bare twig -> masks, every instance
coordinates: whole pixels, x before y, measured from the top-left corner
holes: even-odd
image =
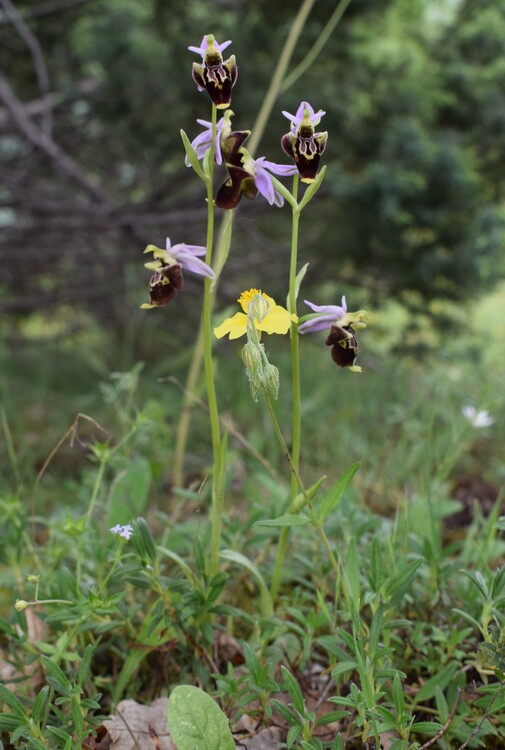
[[[43,53],[42,48],[37,38],[24,21],[21,15],[14,4],[11,0],[0,0],[2,6],[7,17],[16,28],[19,34],[29,49],[33,59],[36,75],[42,95],[45,97],[49,94],[50,84],[49,76]],[[42,110],[42,130],[46,136],[50,137],[52,129],[52,115],[51,108],[49,107]]]
[[[54,13],[59,13],[87,2],[91,2],[95,0],[57,0],[53,2],[42,2],[33,8],[24,10],[21,17],[25,20]],[[10,23],[10,19],[5,17],[4,18],[0,17],[0,25],[4,25]]]
[[[70,437],[70,442],[72,446],[76,438],[78,426],[81,419],[86,420],[102,432],[107,434],[107,430],[101,426],[98,422],[89,416],[83,413],[77,413],[72,423],[65,433],[58,441],[46,459],[37,476],[34,486],[32,498],[32,538],[35,539],[35,511],[38,488],[43,477],[49,465],[54,457],[66,440]]]
[[[491,709],[493,704],[498,696],[505,685],[505,678],[499,685],[492,699],[486,708],[484,713],[476,727],[465,741],[457,750],[463,750],[467,747],[471,740],[475,737],[479,730],[481,728]]]
[[[436,744],[436,743],[445,733],[449,727],[454,717],[462,692],[461,688],[458,688],[454,703],[452,709],[446,722],[440,731],[432,738],[427,742],[420,747],[419,750],[426,750]]]
[[[45,133],[35,125],[26,112],[24,105],[16,96],[12,90],[6,78],[0,72],[0,96],[22,134],[32,143],[49,157],[58,171],[76,182],[96,200],[108,206],[107,198],[100,188],[95,185],[77,163],[69,156]]]

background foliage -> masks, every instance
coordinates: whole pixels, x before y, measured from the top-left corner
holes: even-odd
[[[232,38],[241,80],[234,97],[235,127],[251,128],[295,9],[277,0],[205,2],[110,0],[67,0],[54,4],[17,3],[15,24],[10,0],[4,0],[0,26],[1,109],[0,114],[1,197],[1,309],[14,314],[51,309],[52,313],[67,303],[87,309],[118,333],[144,294],[139,254],[150,240],[160,245],[167,234],[175,241],[203,242],[205,214],[203,195],[183,163],[179,128],[196,135],[196,117],[207,117],[206,101],[196,95],[189,71],[194,56],[186,50],[210,29],[221,39]],[[462,299],[492,285],[505,271],[499,253],[504,238],[503,176],[505,101],[505,7],[490,0],[354,0],[315,62],[279,98],[259,150],[272,160],[283,161],[278,142],[287,125],[280,110],[294,111],[303,97],[327,111],[323,124],[330,135],[326,158],[329,168],[322,199],[303,226],[302,261],[311,260],[308,285],[332,278],[339,288],[352,289],[360,303],[391,293],[418,309],[436,311],[435,298]],[[285,262],[287,212],[267,212],[259,200],[240,208],[232,257],[223,280],[223,294],[233,301],[246,283],[260,284],[266,267],[273,294]],[[317,1],[294,55],[293,67],[305,58],[334,8],[332,0]],[[197,319],[188,298],[180,301],[181,318]],[[158,322],[140,320],[136,324],[145,332]]]

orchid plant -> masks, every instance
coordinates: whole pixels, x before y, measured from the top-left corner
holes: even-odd
[[[326,168],[319,165],[328,141],[328,132],[316,130],[325,114],[323,110],[316,110],[306,101],[301,102],[295,115],[283,111],[290,124],[290,130],[280,138],[280,147],[291,163],[277,163],[263,156],[253,157],[245,145],[252,131],[232,129],[231,99],[238,73],[235,55],[224,61],[222,53],[232,44],[230,40],[219,43],[212,34],[206,34],[198,46],[190,46],[189,50],[202,56],[202,62],[193,64],[192,76],[200,92],[207,91],[211,101],[211,118],[196,121],[204,129],[191,140],[182,130],[186,166],[191,167],[206,187],[207,211],[206,245],[171,244],[167,238],[165,251],[151,244],[144,250],[154,258],[145,265],[152,273],[149,285],[149,303],[143,303],[142,308],[157,308],[172,303],[183,285],[183,270],[202,276],[204,280],[202,319],[203,352],[214,462],[212,479],[211,544],[208,572],[212,576],[218,574],[221,549],[221,529],[224,501],[224,479],[226,459],[226,436],[222,431],[215,388],[212,349],[213,339],[246,337],[242,357],[254,402],[262,397],[273,424],[274,430],[290,465],[291,479],[290,513],[298,513],[306,508],[326,548],[337,577],[339,565],[325,535],[322,523],[312,508],[312,500],[322,481],[307,490],[300,476],[301,433],[301,404],[299,334],[326,332],[326,345],[330,346],[333,363],[354,372],[362,370],[356,363],[358,348],[356,333],[366,326],[366,311],[348,312],[345,296],[339,304],[318,305],[304,300],[311,312],[299,317],[296,301],[309,263],[298,269],[298,242],[300,215],[322,185]],[[231,242],[231,221],[225,243],[214,253],[216,208],[230,215],[244,197],[252,200],[259,194],[272,206],[280,208],[289,203],[292,212],[291,251],[286,309],[259,288],[247,289],[237,298],[241,309],[217,326],[213,326],[213,312],[218,278],[226,262]],[[291,340],[293,411],[290,450],[285,440],[271,402],[277,398],[280,382],[278,368],[269,361],[261,335],[288,334]],[[280,533],[270,593],[273,601],[278,594],[289,533],[288,524]],[[215,190],[214,169],[216,165],[226,171],[225,181]],[[291,191],[277,178],[293,177]],[[299,199],[300,182],[306,188]]]

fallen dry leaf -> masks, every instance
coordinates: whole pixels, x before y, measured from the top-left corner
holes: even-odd
[[[157,737],[159,744],[159,750],[177,750],[169,735],[166,717],[167,697],[156,699],[150,706],[140,704],[130,699],[121,701],[117,706],[115,715],[103,723],[109,734],[112,741],[110,746],[111,750],[155,750],[156,744],[153,737]]]

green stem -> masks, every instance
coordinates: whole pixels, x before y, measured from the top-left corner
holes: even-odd
[[[291,330],[292,392],[293,410],[292,435],[292,449],[291,458],[293,469],[291,476],[291,485],[290,494],[292,503],[297,494],[299,484],[297,477],[299,471],[301,438],[301,397],[298,328],[297,323],[291,323]],[[289,286],[289,312],[296,314],[296,283],[298,244],[300,214],[296,206],[292,207],[292,215],[291,256],[290,263]],[[271,591],[273,599],[277,596],[282,567],[286,552],[290,528],[284,526],[279,535],[277,554]],[[295,175],[293,182],[293,196],[296,202],[298,190],[299,176]]]
[[[339,564],[332,550],[328,539],[323,527],[323,525],[313,507],[310,499],[300,477],[297,467],[293,463],[292,457],[283,436],[279,425],[267,390],[264,387],[262,394],[277,438],[284,454],[290,466],[292,474],[295,477],[296,483],[303,495],[310,513],[312,523],[316,529],[326,550],[329,559],[336,576],[338,582],[341,576]],[[287,543],[287,534],[283,542],[283,554],[280,554],[281,546],[281,542],[285,529],[282,529],[279,540],[278,551],[274,568],[270,592],[273,604],[275,602],[280,586],[285,551]]]
[[[291,322],[292,389],[293,411],[292,436],[292,458],[295,469],[299,472],[301,437],[301,397],[298,328],[297,323]],[[289,287],[289,312],[296,315],[297,311],[296,288],[299,225],[300,213],[297,207],[292,209],[292,217],[291,255],[290,264]],[[291,482],[291,495],[292,501],[297,493],[297,481],[293,474]],[[299,176],[295,175],[293,182],[293,198],[297,198]]]
[[[89,523],[95,506],[103,479],[106,466],[107,466],[109,455],[107,450],[101,455],[99,467],[95,481],[86,517],[86,522]]]
[[[198,334],[194,347],[191,361],[184,392],[180,416],[177,430],[172,477],[172,485],[179,488],[183,485],[184,477],[183,467],[189,431],[193,401],[193,395],[195,391],[200,373],[203,356],[203,314],[200,322]]]
[[[221,441],[219,417],[213,370],[212,351],[212,315],[214,296],[211,289],[211,279],[205,278],[203,310],[203,350],[207,393],[211,431],[213,454],[212,498],[211,517],[211,541],[210,576],[214,575],[218,572],[223,504],[223,487],[221,467]],[[212,266],[214,227],[214,218],[213,175],[217,114],[216,106],[212,105],[212,142],[207,179],[207,205],[208,209],[207,228],[207,249],[205,261],[207,265]]]
[[[252,134],[248,142],[248,151],[253,154],[258,144],[269,118],[275,102],[281,89],[283,79],[286,72],[298,39],[306,23],[307,19],[316,0],[304,0],[292,25],[290,31],[283,48],[268,90],[255,122]]]
[[[316,41],[305,57],[290,73],[282,82],[281,90],[284,92],[294,84],[313,63],[317,58],[321,51],[340,21],[351,1],[352,0],[341,0],[336,7]]]

